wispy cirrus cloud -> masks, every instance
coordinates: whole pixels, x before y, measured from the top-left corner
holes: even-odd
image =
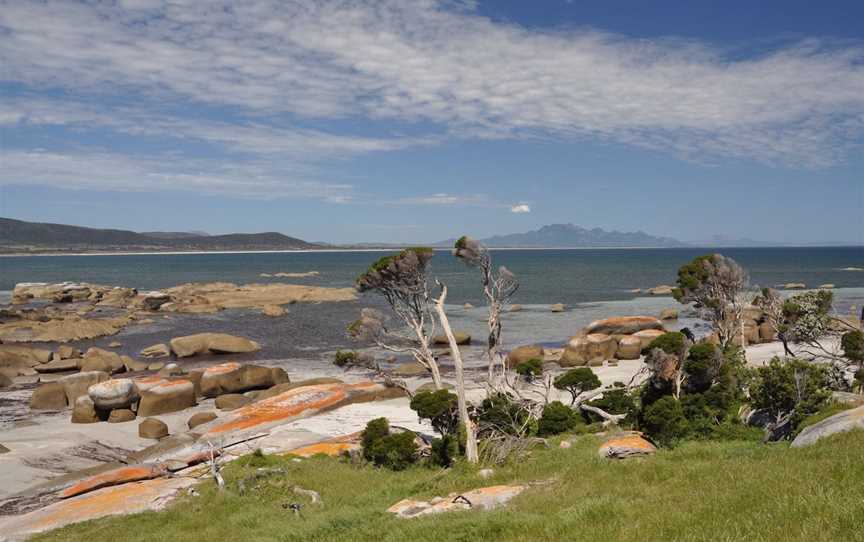
[[[744,159],[796,167],[822,167],[837,164],[859,149],[864,127],[864,51],[862,44],[810,40],[779,46],[767,52],[725,51],[703,42],[666,39],[638,40],[589,29],[541,30],[496,22],[477,15],[471,2],[435,0],[268,0],[192,2],[126,0],[116,3],[3,2],[0,11],[0,80],[26,88],[32,94],[63,89],[63,100],[17,100],[0,110],[0,121],[10,125],[61,125],[202,141],[227,150],[254,155],[242,163],[201,162],[205,174],[224,192],[262,192],[271,188],[303,186],[306,176],[283,175],[284,164],[265,166],[263,155],[287,154],[300,169],[340,156],[396,151],[441,140],[441,133],[466,140],[500,138],[610,141],[677,155],[691,160]],[[102,178],[107,187],[124,171],[162,175],[159,160],[93,151],[105,165],[119,168]],[[70,183],[71,175],[52,170],[23,152],[7,153],[15,178]],[[346,121],[388,126],[380,137],[304,128],[297,121]],[[221,108],[231,120],[214,121],[160,108],[163,103]],[[465,204],[470,198],[436,194],[405,199],[406,204]],[[175,177],[171,185],[200,186],[199,176]],[[414,128],[412,137],[393,135],[393,125]],[[77,164],[82,155],[71,152],[65,160]],[[236,173],[239,167],[259,174],[247,177]],[[117,100],[133,106],[111,106]]]

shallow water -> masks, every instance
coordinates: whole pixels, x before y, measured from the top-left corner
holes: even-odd
[[[17,282],[38,281],[45,282],[82,281],[135,287],[144,290],[163,288],[187,282],[225,281],[239,283],[279,281],[326,286],[351,286],[356,276],[387,251],[226,254],[176,254],[12,257],[0,258],[0,291],[10,291]],[[506,266],[518,276],[521,286],[514,302],[526,304],[576,303],[632,299],[629,290],[674,283],[677,268],[710,249],[686,248],[677,249],[495,250],[493,254],[495,264]],[[831,283],[839,288],[864,287],[864,272],[842,271],[848,267],[864,268],[864,247],[818,247],[814,248],[752,248],[722,249],[722,253],[732,257],[748,270],[753,286],[771,286],[801,281],[809,286]],[[482,302],[477,273],[443,251],[438,251],[432,263],[432,274],[448,284],[453,304],[468,302],[478,305]],[[320,271],[319,277],[283,279],[260,277],[262,273],[311,271]]]

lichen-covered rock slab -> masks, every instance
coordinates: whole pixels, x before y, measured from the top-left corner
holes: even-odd
[[[411,499],[403,499],[386,510],[400,518],[410,518],[453,511],[478,509],[483,510],[488,510],[496,508],[505,504],[524,490],[526,486],[520,485],[496,485],[477,489],[461,493],[452,493],[443,498],[438,497],[428,501],[423,501]]]

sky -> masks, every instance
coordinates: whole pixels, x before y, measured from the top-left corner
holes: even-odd
[[[466,234],[478,237],[526,231],[554,222],[649,233],[697,243],[719,236],[785,243],[864,243],[864,2],[795,0],[659,2],[612,0],[245,0],[241,3],[198,0],[0,1],[0,217],[144,231],[279,232],[316,242],[430,242]]]

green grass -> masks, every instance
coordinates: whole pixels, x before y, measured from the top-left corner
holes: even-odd
[[[446,540],[459,541],[580,540],[601,541],[632,540],[789,541],[864,540],[864,430],[835,436],[804,449],[790,449],[787,444],[765,445],[754,442],[688,442],[644,460],[608,461],[597,458],[598,440],[592,436],[580,437],[570,449],[553,448],[535,451],[530,459],[495,469],[495,477],[482,481],[473,469],[462,464],[449,471],[414,468],[398,473],[356,466],[321,456],[299,462],[272,456],[243,458],[224,470],[231,492],[219,495],[210,481],[200,486],[201,496],[181,498],[166,511],[105,519],[71,526],[40,536],[36,540],[104,542],[151,540],[213,541],[218,540],[273,541],[405,541]],[[384,510],[405,496],[429,497],[498,483],[525,482],[552,479],[552,484],[530,488],[504,508],[487,512],[467,511],[409,520],[395,519]],[[284,466],[288,475],[269,478],[244,497],[236,493],[236,481],[260,466]],[[282,508],[284,502],[307,502],[288,490],[294,484],[320,492],[325,504],[317,507],[306,503],[300,518]]]

